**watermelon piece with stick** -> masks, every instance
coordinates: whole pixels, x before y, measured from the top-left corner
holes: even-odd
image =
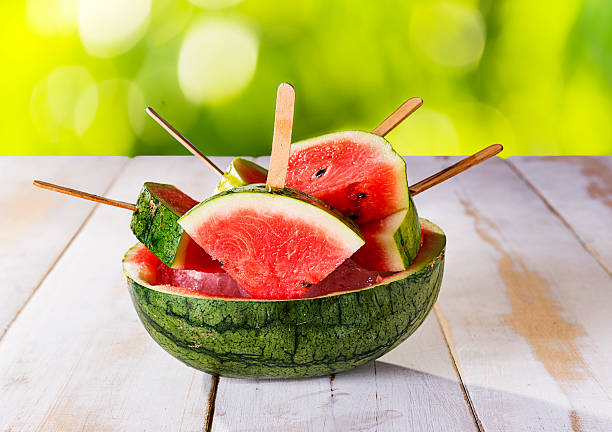
[[[136,203],[137,210],[133,214],[130,226],[137,239],[142,243],[164,263],[171,268],[187,270],[195,270],[207,272],[223,272],[220,263],[214,260],[200,247],[194,242],[178,223],[178,219],[198,203],[198,202],[174,186],[165,184],[146,182],[143,187]]]
[[[46,189],[88,200],[132,211],[131,227],[132,231],[139,241],[145,246],[167,266],[176,269],[214,273],[223,272],[219,262],[214,260],[186,234],[177,221],[185,212],[198,203],[190,197],[172,185],[148,182],[144,184],[136,204],[111,199],[97,195],[35,179],[33,185]]]
[[[284,187],[287,171],[293,114],[294,94],[293,88],[287,84],[281,84],[278,91],[271,161],[266,184],[259,184],[243,186],[215,195],[192,209],[180,219],[179,223],[194,240],[215,259],[222,262],[225,270],[248,294],[255,298],[283,299],[298,298],[304,294],[310,286],[321,281],[364,244],[357,228],[350,220],[321,201],[299,191]]]

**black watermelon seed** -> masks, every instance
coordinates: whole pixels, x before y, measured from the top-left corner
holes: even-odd
[[[309,287],[312,286],[312,283],[304,282],[305,281],[301,282],[301,285],[305,287]]]
[[[219,261],[220,266],[223,266],[225,264],[221,261]]]
[[[354,215],[349,215],[349,218],[353,220],[357,220],[359,217],[360,216],[356,215],[352,214]]]
[[[314,176],[317,178],[320,178],[324,173],[325,175],[326,169],[326,168],[323,168],[316,172]]]
[[[362,199],[366,197],[367,195],[366,193],[360,192],[362,193],[358,193],[357,198],[358,199]]]

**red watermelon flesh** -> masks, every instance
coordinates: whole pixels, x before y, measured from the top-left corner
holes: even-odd
[[[139,275],[142,280],[150,285],[161,286],[165,285],[169,291],[177,294],[192,295],[199,295],[224,298],[251,298],[227,273],[213,273],[173,269],[168,267],[162,262],[142,244],[138,244],[130,250],[125,259],[138,270],[132,274]],[[311,298],[331,294],[337,292],[353,290],[364,288],[380,282],[381,277],[378,273],[364,269],[348,258],[347,260],[322,281],[309,288],[302,298]]]
[[[406,269],[411,263],[417,254],[422,242],[420,226],[415,206],[411,200],[410,208],[399,211],[385,218],[360,225],[360,230],[366,244],[353,255],[352,259],[363,267],[371,270],[396,272]]]
[[[301,298],[312,298],[330,294],[336,292],[348,291],[367,287],[379,282],[383,279],[378,272],[368,270],[360,266],[351,259],[347,259],[344,263],[337,268],[321,282],[312,286]]]
[[[223,263],[223,268],[254,298],[283,299],[300,298],[312,285],[321,281],[364,244],[355,225],[338,212],[331,211],[324,203],[290,188],[269,193],[264,185],[248,185],[232,189],[214,196],[191,210],[179,220],[180,226],[211,256]]]
[[[248,297],[245,293],[233,279],[226,272],[214,272],[191,270],[183,270],[168,267],[142,244],[138,244],[130,250],[125,260],[139,270],[133,274],[138,274],[142,280],[152,285],[166,285],[172,287],[172,291],[178,294],[184,294],[197,293],[216,297],[233,298]]]
[[[404,161],[384,138],[365,132],[349,131],[330,134],[292,144],[288,168],[287,186],[314,196],[329,204],[360,224],[383,218],[409,206],[409,195]]]
[[[219,262],[214,260],[184,232],[183,232],[177,249],[172,267],[177,269],[186,270],[196,270],[202,272],[224,272]],[[165,206],[176,214],[181,216],[198,204],[198,202],[174,186],[163,184],[151,183],[147,183],[148,188]]]
[[[224,271],[220,263],[214,259],[207,253],[188,235],[184,232],[179,246],[174,263],[172,267],[181,270],[195,270],[200,272],[217,273],[223,273]]]

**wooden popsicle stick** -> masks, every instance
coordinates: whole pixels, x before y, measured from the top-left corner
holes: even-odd
[[[418,109],[423,104],[423,100],[418,97],[414,97],[407,100],[371,132],[382,137],[386,135],[410,115]]]
[[[286,180],[291,141],[292,128],[294,112],[295,94],[294,88],[289,83],[283,83],[279,86],[277,94],[274,129],[272,148],[269,170],[266,183],[267,189],[280,189],[284,188]]]
[[[197,157],[205,163],[217,174],[221,177],[224,175],[223,171],[218,167],[186,138],[164,119],[151,107],[147,107],[145,111],[151,117],[164,129],[196,157]]]
[[[34,180],[33,185],[41,188],[50,190],[72,196],[92,201],[133,211],[133,212],[137,210],[136,205],[121,201],[111,199],[97,195],[62,186],[38,180]]]
[[[444,169],[421,181],[409,187],[411,195],[414,196],[440,183],[445,181],[470,168],[494,156],[503,150],[503,146],[500,144],[495,144],[485,148],[474,154],[461,160],[455,164]]]

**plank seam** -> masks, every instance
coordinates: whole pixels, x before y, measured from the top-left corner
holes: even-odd
[[[210,432],[212,429],[215,409],[215,405],[218,387],[219,381],[219,375],[211,375],[211,387],[207,403],[207,409],[204,428],[202,432]]]
[[[612,268],[609,268],[602,260],[598,253],[591,248],[577,232],[573,227],[553,205],[545,196],[524,174],[512,161],[506,159],[504,160],[508,165],[529,188],[533,190],[551,212],[562,221],[562,222],[574,236],[585,250],[588,252],[603,269],[607,273],[612,276]]]
[[[196,374],[196,370],[194,370],[192,376],[189,386],[186,393],[185,405],[182,412],[181,417],[181,419],[178,430],[179,432],[182,431],[182,427],[184,419],[188,401],[189,395],[193,386]]]
[[[40,287],[59,261],[90,219],[94,212],[98,207],[99,204],[95,204],[85,218],[84,218],[82,223],[59,253],[34,287],[22,305],[17,310],[14,315],[5,326],[2,333],[0,333],[0,343],[2,341],[22,311],[29,303]],[[104,191],[102,195],[107,194],[112,187],[123,172],[131,159],[128,158],[120,168],[115,176]]]
[[[59,405],[61,400],[65,393],[68,386],[72,380],[73,376],[81,362],[86,353],[89,349],[94,336],[92,335],[89,340],[85,347],[82,351],[77,361],[71,369],[67,379],[62,386],[55,399],[55,400],[47,412],[41,423],[40,423],[36,429],[36,432],[44,431],[44,428],[51,418],[55,413]]]
[[[448,327],[448,322],[442,313],[437,303],[434,306],[435,315],[443,336],[444,341],[450,356],[453,366],[458,378],[460,386],[463,392],[465,400],[471,412],[475,426],[479,432],[486,432],[478,415],[468,389],[464,382],[452,340]]]

